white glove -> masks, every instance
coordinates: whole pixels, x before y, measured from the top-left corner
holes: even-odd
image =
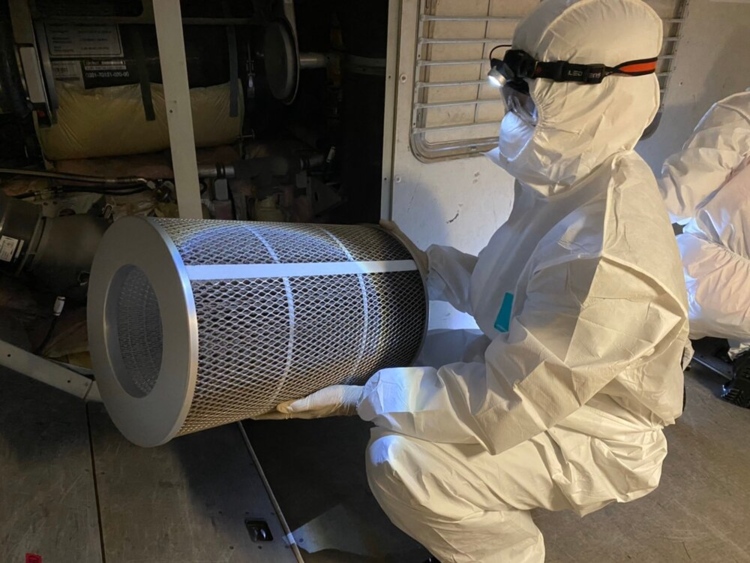
[[[277,406],[276,410],[253,418],[257,420],[308,419],[313,419],[337,416],[352,416],[357,414],[357,408],[362,399],[364,387],[360,386],[340,385],[326,387],[302,399],[284,402]]]
[[[429,271],[429,260],[426,252],[418,248],[401,230],[395,222],[387,220],[381,220],[380,223],[381,228],[382,228],[398,240],[409,250],[412,255],[414,260],[423,276],[427,275]]]

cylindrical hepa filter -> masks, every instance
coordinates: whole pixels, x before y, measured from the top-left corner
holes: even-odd
[[[177,219],[148,219],[129,217],[117,221],[107,232],[97,252],[91,275],[88,310],[90,349],[101,396],[115,424],[127,438],[138,445],[156,446],[177,436],[256,416],[271,410],[278,404],[335,384],[362,384],[379,369],[410,364],[419,352],[427,325],[427,299],[422,277],[408,250],[388,233],[375,226],[308,225]]]

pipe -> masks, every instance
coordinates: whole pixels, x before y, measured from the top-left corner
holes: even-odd
[[[301,69],[314,69],[325,68],[327,65],[327,56],[323,53],[318,53],[308,52],[308,53],[299,53],[299,64]]]
[[[148,184],[148,179],[140,177],[114,177],[110,178],[53,172],[34,170],[6,168],[0,168],[0,174],[8,174],[22,176],[63,180],[77,182],[110,185],[133,184]]]
[[[312,170],[324,166],[326,162],[326,155],[316,153],[308,156],[279,155],[247,159],[228,164],[203,165],[199,167],[198,174],[201,179],[250,179],[264,174],[274,176],[284,176],[304,170]]]

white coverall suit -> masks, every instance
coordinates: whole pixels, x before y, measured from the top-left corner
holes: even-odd
[[[681,151],[666,160],[659,185],[672,220],[683,225],[685,229],[678,239],[687,284],[691,338],[697,339],[707,336],[729,339],[732,358],[750,347],[750,291],[750,230],[748,226],[750,217],[750,91],[733,95],[715,104],[702,119]]]
[[[652,172],[632,149],[660,105],[656,76],[608,76],[599,86],[529,79],[530,92],[539,112],[536,128],[509,112],[502,121],[499,148],[489,156],[517,178],[512,214],[476,258],[451,248],[430,247],[428,283],[432,298],[446,300],[460,310],[472,314],[490,342],[482,360],[433,368],[396,368],[379,371],[364,387],[328,388],[278,410],[291,416],[310,417],[356,413],[376,425],[367,454],[367,472],[373,493],[392,522],[429,549],[441,562],[538,563],[544,561],[544,541],[529,512],[536,507],[587,514],[613,502],[626,502],[644,496],[658,485],[667,446],[662,430],[681,414],[683,391],[681,360],[688,334],[686,293],[675,239]],[[546,0],[516,31],[513,44],[541,61],[617,64],[656,56],[662,48],[662,21],[640,0]]]

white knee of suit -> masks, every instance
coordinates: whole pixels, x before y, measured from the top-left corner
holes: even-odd
[[[444,563],[540,563],[544,561],[544,542],[528,512],[513,509],[498,501],[498,495],[491,493],[479,479],[469,484],[467,475],[454,465],[456,460],[451,454],[438,445],[395,434],[385,434],[374,437],[367,451],[367,472],[372,492],[393,523],[421,543]]]
[[[414,442],[403,436],[395,434],[387,434],[373,438],[368,448],[366,461],[367,475],[370,489],[383,510],[395,525],[424,545],[434,554],[451,547],[430,524],[434,517],[434,507],[428,505],[439,502],[439,498],[432,497],[428,494],[418,494],[413,483],[422,479],[420,466],[426,462],[423,458],[420,463]]]
[[[436,519],[459,520],[477,512],[477,506],[471,503],[470,499],[455,494],[455,488],[459,483],[450,483],[443,469],[447,467],[446,463],[428,442],[421,446],[420,441],[397,434],[385,434],[373,438],[367,450],[367,474],[371,490],[381,506],[395,524],[405,529],[413,528],[413,518],[418,515],[424,521]]]
[[[409,493],[403,479],[404,468],[413,465],[413,454],[404,436],[393,434],[388,434],[373,439],[367,449],[367,474],[371,489],[373,493],[381,505],[390,506],[395,503],[404,503]]]

